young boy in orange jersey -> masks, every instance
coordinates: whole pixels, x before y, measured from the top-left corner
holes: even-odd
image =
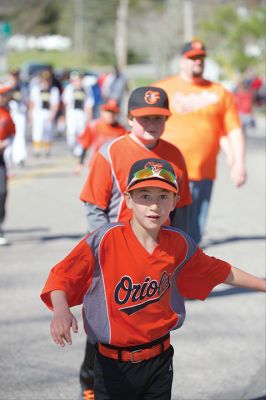
[[[134,162],[142,158],[155,157],[168,160],[172,165],[178,178],[180,190],[180,201],[171,217],[171,224],[186,230],[188,223],[188,207],[191,203],[191,199],[186,166],[182,155],[177,147],[161,139],[167,119],[170,115],[167,93],[162,89],[149,86],[136,88],[130,95],[128,103],[128,117],[131,130],[125,135],[104,144],[95,155],[90,167],[87,178],[79,198],[85,203],[89,232],[108,222],[116,222],[120,220],[127,220],[131,214],[126,205],[123,194],[126,188],[127,177],[131,166]]]
[[[184,297],[204,300],[216,285],[221,283],[253,289],[266,292],[266,281],[232,266],[226,262],[206,255],[185,232],[179,229],[163,225],[179,199],[177,178],[170,163],[162,159],[150,158],[137,161],[132,167],[129,174],[125,196],[127,207],[133,211],[131,221],[106,224],[87,236],[60,262],[52,269],[41,295],[42,300],[54,313],[51,323],[51,335],[56,344],[63,345],[72,343],[70,329],[77,333],[78,329],[77,321],[69,308],[83,303],[84,326],[89,340],[96,348],[94,387],[95,400],[129,400],[144,399],[170,400],[173,376],[172,360],[173,356],[173,349],[170,343],[170,331],[180,328],[185,319],[185,306]]]
[[[82,133],[77,137],[77,142],[82,146],[82,151],[80,156],[79,163],[75,170],[78,175],[81,172],[84,162],[85,157],[88,150],[90,154],[90,159],[92,159],[93,155],[97,152],[102,145],[110,139],[120,137],[126,133],[125,127],[121,125],[118,121],[118,116],[120,110],[115,100],[110,99],[105,103],[100,106],[100,116],[98,119],[94,120],[87,125]]]
[[[131,131],[119,138],[108,142],[99,149],[91,163],[87,179],[81,193],[80,199],[85,202],[88,226],[90,232],[106,223],[129,220],[132,211],[127,208],[123,194],[126,190],[127,178],[131,165],[139,159],[151,157],[166,159],[171,163],[178,178],[180,200],[169,218],[172,226],[178,227],[186,231],[188,226],[188,209],[191,203],[191,197],[186,166],[182,155],[179,149],[173,145],[161,139],[167,118],[171,115],[167,95],[163,89],[148,86],[135,89],[130,95],[128,103],[128,117]],[[87,341],[85,353],[85,357],[80,370],[80,380],[85,400],[89,400],[87,393],[92,390],[93,381],[94,349]]]

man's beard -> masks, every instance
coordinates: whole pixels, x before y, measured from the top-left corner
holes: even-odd
[[[194,71],[192,72],[192,76],[197,78],[198,77],[202,77],[203,73],[203,69],[199,71]]]

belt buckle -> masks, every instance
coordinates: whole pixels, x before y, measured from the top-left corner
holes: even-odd
[[[131,354],[130,359],[131,363],[138,363],[142,362],[142,360],[136,361],[135,359],[134,361],[134,356],[133,356],[134,354],[142,351],[141,349],[133,351],[129,354]]]

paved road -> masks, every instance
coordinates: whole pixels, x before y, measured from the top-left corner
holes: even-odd
[[[1,333],[0,356],[0,400],[76,400],[79,392],[78,371],[83,356],[85,337],[82,328],[80,308],[74,310],[78,317],[80,329],[71,347],[62,349],[55,346],[49,336],[50,313],[39,300],[39,295],[50,268],[66,254],[87,231],[83,207],[77,198],[85,178],[85,170],[79,178],[72,173],[76,162],[68,155],[63,141],[58,140],[51,159],[34,159],[30,157],[24,170],[17,170],[15,178],[11,180],[6,229],[11,245],[0,249],[0,315]],[[171,336],[175,348],[173,400],[252,400],[265,399],[265,294],[231,288],[225,285],[217,288],[206,302],[187,301],[187,319],[183,327]],[[242,268],[260,276],[266,276],[265,265],[265,143],[262,133],[248,140],[247,158],[249,174],[249,183],[238,191],[229,182],[228,171],[222,156],[219,161],[219,173],[215,188],[209,219],[208,228],[204,243],[206,252],[225,259]]]

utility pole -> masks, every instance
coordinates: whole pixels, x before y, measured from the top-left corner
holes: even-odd
[[[74,8],[74,48],[75,52],[80,53],[82,53],[84,48],[84,39],[83,41],[84,35],[84,0],[73,0]]]
[[[184,26],[184,42],[186,42],[191,41],[194,35],[194,30],[193,11],[193,0],[183,0],[183,6]]]
[[[115,49],[116,58],[116,62],[119,68],[123,70],[127,64],[127,51],[128,53],[127,44],[127,32],[128,10],[128,0],[120,0],[117,10],[116,25]]]

